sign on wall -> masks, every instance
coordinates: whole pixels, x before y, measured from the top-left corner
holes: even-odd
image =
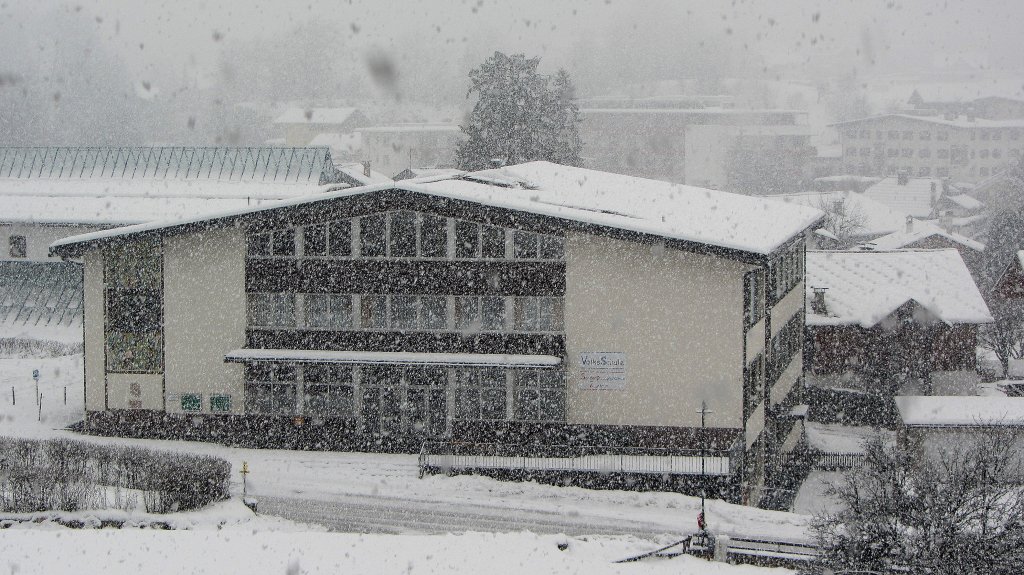
[[[627,361],[625,352],[579,352],[578,388],[582,390],[625,390],[627,381],[626,376]]]

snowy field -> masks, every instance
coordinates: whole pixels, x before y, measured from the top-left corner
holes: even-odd
[[[88,441],[137,445],[221,456],[234,465],[232,492],[241,495],[240,469],[243,461],[249,464],[248,493],[260,499],[260,516],[250,516],[237,500],[188,518],[172,517],[188,530],[71,530],[47,523],[5,530],[0,538],[0,565],[9,564],[20,573],[56,573],[73,571],[79,560],[105,565],[106,573],[140,573],[139,566],[159,561],[165,572],[327,573],[335,572],[490,573],[554,572],[559,573],[783,573],[787,570],[721,566],[687,558],[617,566],[610,561],[654,548],[693,531],[700,499],[675,494],[592,490],[525,483],[512,483],[471,476],[429,476],[419,480],[416,455],[406,455],[235,449],[216,444],[84,437],[60,429],[82,414],[81,356],[43,359],[0,359],[0,435],[31,437],[77,436]],[[707,515],[712,530],[732,535],[806,540],[807,516],[759,510],[711,500]],[[33,369],[40,369],[41,412],[34,401]],[[561,540],[570,543],[566,552],[556,549]],[[68,387],[68,406],[63,403],[63,387]],[[299,522],[270,517],[270,512]],[[74,545],[60,544],[72,537]],[[13,386],[16,403],[10,401]]]

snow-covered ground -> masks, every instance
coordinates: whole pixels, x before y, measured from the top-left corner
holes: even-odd
[[[223,456],[239,471],[244,460],[249,465],[248,493],[259,498],[261,511],[354,533],[315,533],[320,528],[259,516],[246,523],[232,520],[223,529],[163,532],[135,531],[6,530],[0,540],[0,557],[18,557],[19,572],[61,572],[71,565],[58,565],[54,556],[72,557],[71,551],[45,554],[46,559],[29,560],[61,539],[72,536],[86,559],[110,564],[108,557],[117,557],[114,572],[137,572],[140,563],[169,558],[174,566],[167,571],[268,572],[391,572],[401,570],[416,572],[643,572],[744,573],[771,572],[748,568],[729,568],[691,560],[613,566],[610,561],[693,532],[700,499],[671,493],[611,491],[501,481],[475,476],[429,476],[419,480],[416,455],[237,449],[215,444],[79,436],[61,428],[81,418],[83,400],[80,356],[42,359],[0,359],[0,435],[31,437],[74,436],[89,441],[129,444]],[[710,500],[707,515],[712,530],[732,535],[806,540],[807,516],[766,511]],[[33,369],[40,369],[41,415],[34,400]],[[233,473],[233,493],[242,494],[241,475]],[[557,551],[556,541],[570,540],[568,551]],[[68,386],[68,406],[63,405],[63,387]],[[16,404],[11,405],[11,387],[15,390]]]

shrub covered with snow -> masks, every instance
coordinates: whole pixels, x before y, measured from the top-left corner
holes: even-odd
[[[142,508],[151,513],[163,513],[195,509],[228,497],[231,465],[226,461],[215,457],[151,450],[137,447],[101,445],[65,439],[37,440],[0,437],[0,511],[21,513],[51,510],[72,511],[87,509],[131,509]]]

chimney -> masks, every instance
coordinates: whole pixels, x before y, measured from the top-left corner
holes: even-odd
[[[936,181],[930,181],[930,192],[931,206],[934,208],[938,200],[938,190]]]
[[[827,315],[827,307],[825,297],[825,293],[828,288],[822,287],[812,287],[813,293],[813,297],[811,303],[811,310],[814,315]]]
[[[902,186],[906,186],[909,182],[909,173],[905,171],[901,171],[897,173],[897,184]]]
[[[913,217],[908,215],[906,218],[906,233],[913,233],[914,223],[914,219]]]
[[[362,162],[363,169],[363,173],[365,177],[370,177],[371,175],[371,162],[368,160]]]
[[[950,210],[944,210],[940,217],[940,226],[948,233],[952,233],[952,216]]]

